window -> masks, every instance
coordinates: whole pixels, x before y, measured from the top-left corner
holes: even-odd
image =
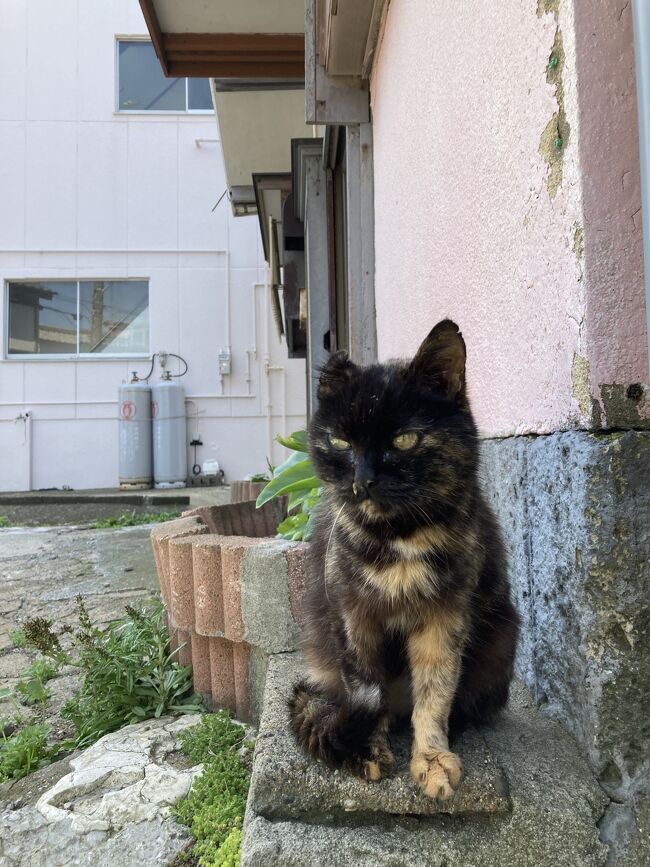
[[[118,40],[118,111],[145,112],[149,111],[160,112],[212,111],[213,107],[208,79],[184,78],[165,78],[151,42],[139,40]]]
[[[8,281],[8,355],[43,355],[90,356],[99,354],[114,355],[149,354],[149,340],[148,281],[136,280],[110,281],[100,280],[80,281]]]

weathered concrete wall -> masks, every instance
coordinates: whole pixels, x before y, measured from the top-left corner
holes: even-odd
[[[650,694],[647,688],[647,673],[650,669],[650,523],[650,433],[630,431],[624,434],[592,435],[575,431],[543,437],[517,437],[483,442],[483,464],[486,490],[500,517],[510,554],[510,571],[523,624],[518,660],[518,671],[550,714],[564,721],[585,750],[605,792],[628,811],[627,822],[650,792]]]
[[[468,344],[470,393],[480,429],[488,436],[549,432],[569,428],[638,427],[647,424],[647,362],[633,45],[630,6],[625,0],[541,0],[537,3],[460,4],[447,0],[391,0],[372,80],[375,179],[376,299],[379,356],[383,358],[411,353],[436,320],[448,315],[459,322]]]

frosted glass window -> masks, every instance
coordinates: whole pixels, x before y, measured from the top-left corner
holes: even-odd
[[[77,284],[66,282],[30,282],[24,283],[9,283],[9,330],[8,351],[12,354],[72,354],[77,352]]]
[[[124,355],[145,355],[149,353],[149,295],[148,282],[144,280],[96,281],[13,281],[8,283],[8,332],[7,355],[65,355],[71,357],[99,354]]]
[[[79,304],[80,313],[79,326],[79,353],[108,353],[135,354],[148,352],[149,343],[148,288],[146,281],[85,281],[80,283]]]
[[[160,111],[182,112],[189,111],[212,111],[213,109],[208,78],[165,78],[152,43],[148,41],[118,40],[118,110],[135,112]]]

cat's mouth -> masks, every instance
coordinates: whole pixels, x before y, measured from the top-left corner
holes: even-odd
[[[385,510],[380,504],[373,500],[369,499],[366,499],[358,504],[362,512],[371,517],[380,517],[385,514]]]

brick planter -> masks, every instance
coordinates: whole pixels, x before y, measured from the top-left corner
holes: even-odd
[[[231,481],[231,492],[230,497],[232,504],[251,500],[255,501],[262,490],[266,486],[267,482],[255,482],[247,480]]]
[[[159,525],[152,530],[151,539],[173,648],[180,647],[179,660],[184,664],[192,664],[195,690],[214,708],[227,707],[241,720],[258,722],[269,654],[297,650],[300,630],[300,603],[304,586],[304,558],[308,546],[276,539],[270,536],[267,529],[272,519],[273,532],[277,524],[277,507],[272,517],[268,512],[248,525],[256,535],[237,535],[214,531],[215,527],[233,526],[233,506],[200,508],[177,520]],[[235,507],[250,505],[242,502]]]

